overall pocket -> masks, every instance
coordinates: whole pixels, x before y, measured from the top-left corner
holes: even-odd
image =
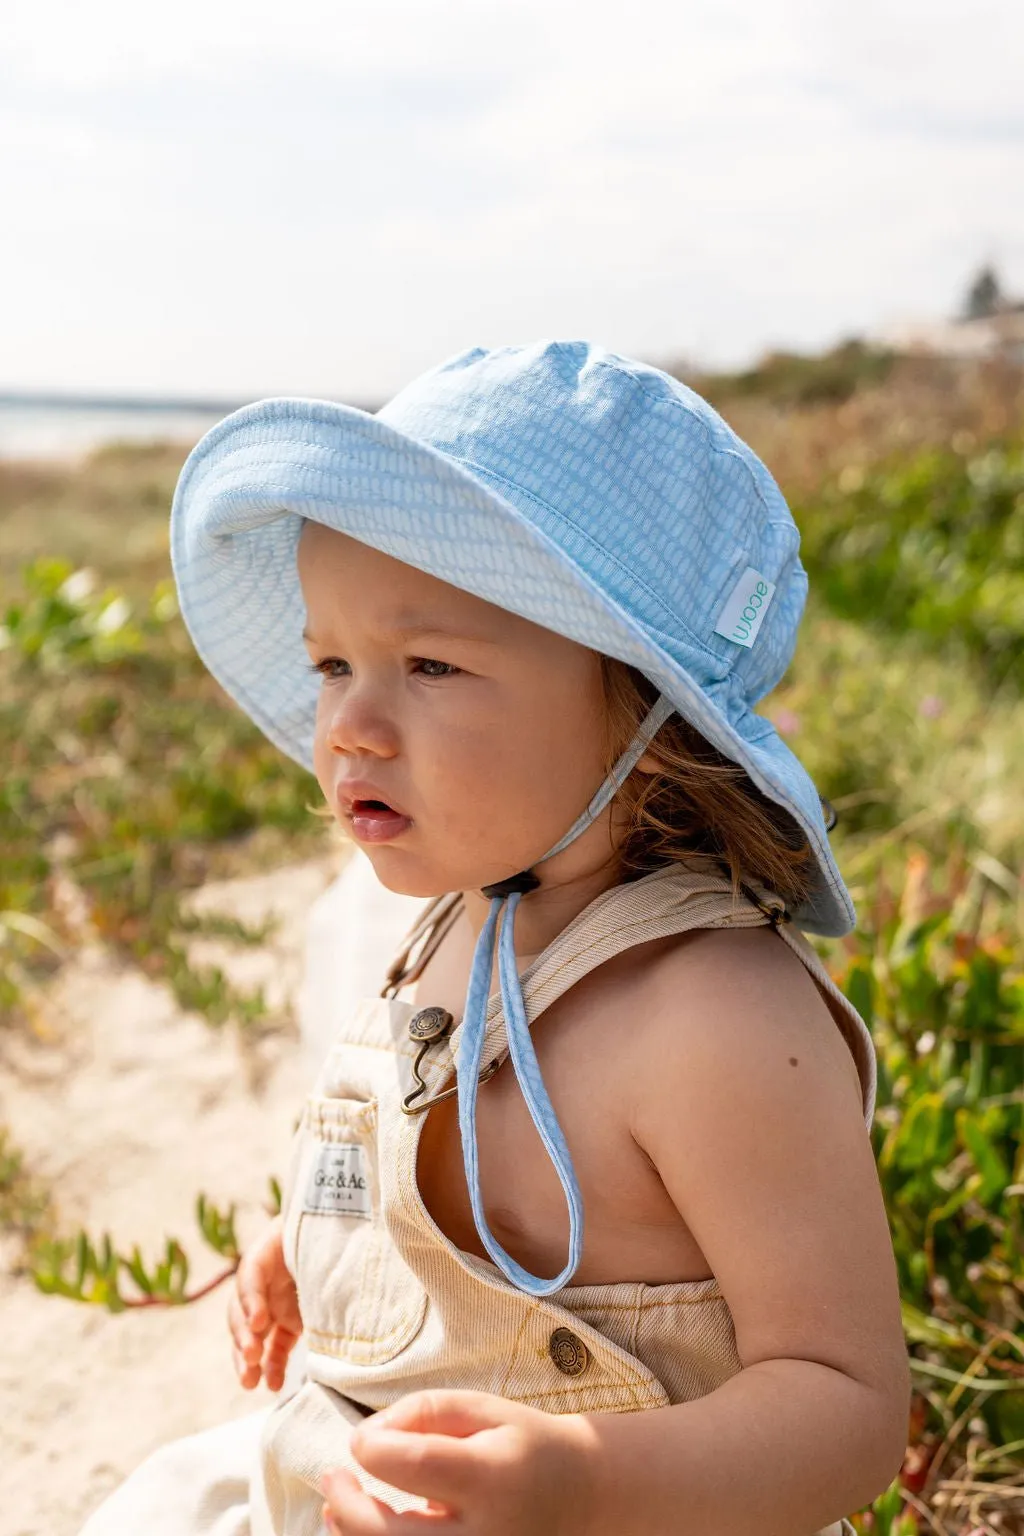
[[[365,1366],[392,1359],[411,1342],[423,1325],[427,1301],[425,1289],[403,1260],[384,1221],[377,1149],[375,1101],[329,1098],[312,1095],[307,1099],[299,1132],[290,1192],[284,1216],[283,1239],[285,1261],[296,1281],[301,1315],[311,1351]]]

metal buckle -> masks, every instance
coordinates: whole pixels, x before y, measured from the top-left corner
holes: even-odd
[[[404,1114],[410,1117],[423,1113],[434,1105],[457,1095],[458,1089],[457,1084],[418,1104],[411,1103],[421,1094],[426,1091],[427,1085],[419,1074],[419,1064],[423,1054],[422,1050],[414,1066],[414,1072],[420,1085],[403,1099],[401,1107]],[[497,1058],[481,1071],[478,1076],[478,1084],[483,1084],[493,1076],[507,1058],[502,1056]]]
[[[413,1102],[427,1091],[427,1085],[422,1076],[420,1068],[426,1054],[432,1045],[447,1036],[454,1023],[453,1016],[445,1009],[435,1006],[430,1006],[420,1010],[409,1019],[408,1028],[409,1037],[421,1045],[413,1065],[413,1073],[419,1086],[403,1099],[401,1107],[404,1114],[411,1116],[423,1113],[435,1104],[454,1097],[458,1091],[457,1084],[418,1104]],[[501,1055],[481,1071],[478,1077],[478,1083],[484,1083],[495,1074],[506,1058]]]

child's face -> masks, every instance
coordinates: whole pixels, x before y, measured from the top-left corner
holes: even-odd
[[[354,779],[370,779],[384,800],[411,818],[411,825],[388,841],[363,844],[382,883],[393,890],[420,897],[478,888],[529,867],[566,833],[604,778],[604,701],[599,654],[315,522],[306,522],[298,547],[298,569],[306,606],[307,650],[321,674],[314,752],[314,769],[327,802],[342,826],[350,821],[338,794]],[[594,864],[611,852],[606,818],[584,833]],[[431,633],[402,635],[415,624]]]

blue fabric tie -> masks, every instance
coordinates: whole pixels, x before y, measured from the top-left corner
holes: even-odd
[[[466,1179],[476,1228],[487,1253],[512,1284],[532,1296],[547,1296],[569,1283],[581,1260],[583,1236],[583,1202],[568,1146],[543,1083],[528,1024],[515,956],[514,920],[523,893],[515,889],[506,895],[495,895],[475,947],[456,1062],[460,1130]],[[494,1237],[487,1224],[480,1187],[476,1127],[476,1107],[479,1070],[486,1034],[486,1014],[499,920],[498,955],[499,980],[511,1062],[533,1122],[559,1178],[569,1212],[569,1251],[565,1267],[551,1280],[535,1276],[514,1260]],[[584,811],[564,837],[537,862],[542,863],[566,847],[596,819],[643,754],[657,730],[674,711],[672,703],[660,695],[631,742]]]

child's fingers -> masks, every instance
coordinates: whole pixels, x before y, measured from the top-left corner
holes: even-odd
[[[257,1330],[248,1323],[236,1296],[230,1296],[227,1306],[227,1330],[232,1338],[233,1347],[249,1359],[259,1359],[263,1353],[263,1346],[267,1331],[266,1327]]]
[[[350,1449],[357,1462],[369,1473],[394,1487],[424,1498],[446,1511],[460,1507],[476,1492],[480,1479],[475,1453],[468,1439],[441,1434],[433,1435],[373,1428],[369,1419],[351,1439]]]
[[[275,1325],[269,1335],[263,1359],[263,1372],[268,1388],[273,1391],[279,1390],[283,1382],[288,1359],[298,1336],[282,1326]]]
[[[302,1332],[303,1325],[298,1305],[297,1291],[294,1280],[287,1270],[282,1270],[272,1277],[268,1287],[267,1304],[274,1321],[297,1336]]]
[[[324,1522],[333,1536],[405,1536],[411,1531],[431,1527],[436,1532],[452,1528],[447,1519],[447,1511],[408,1511],[398,1515],[382,1501],[367,1495],[352,1474],[342,1469],[334,1469],[321,1478],[320,1491],[326,1501],[323,1507]]]
[[[261,1265],[243,1257],[236,1272],[236,1292],[242,1313],[248,1326],[257,1333],[265,1332],[269,1322],[265,1277]]]
[[[247,1389],[254,1387],[258,1384],[261,1376],[261,1360],[263,1352],[263,1341],[250,1330],[245,1322],[236,1298],[231,1296],[228,1307],[228,1319],[234,1365],[240,1384]]]
[[[259,1360],[263,1351],[263,1336],[261,1331],[255,1330],[246,1322],[237,1298],[233,1296],[228,1301],[228,1320],[229,1330],[234,1347],[248,1360]]]
[[[237,1349],[233,1347],[232,1354],[236,1372],[241,1386],[248,1390],[258,1385],[261,1375],[261,1368],[258,1361],[254,1363],[246,1360]]]

